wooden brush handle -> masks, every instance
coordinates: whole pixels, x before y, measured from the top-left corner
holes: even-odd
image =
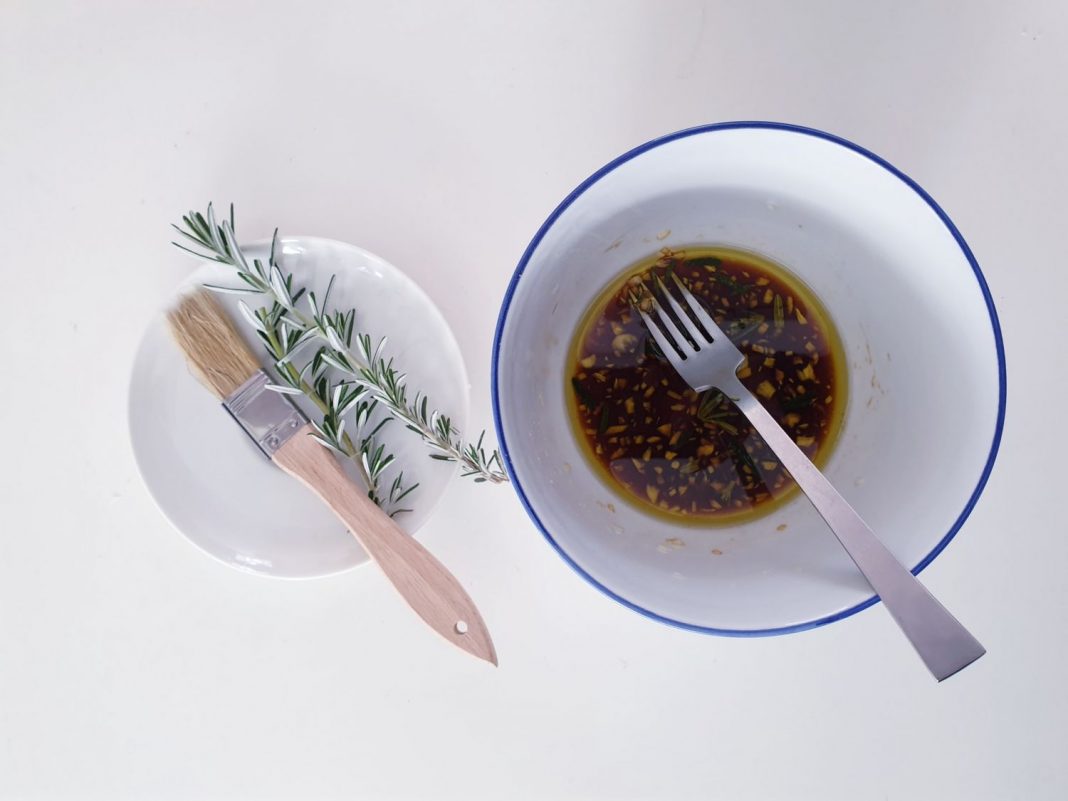
[[[274,455],[274,462],[283,470],[298,479],[318,495],[347,527],[416,613],[432,628],[456,646],[495,665],[497,660],[493,644],[486,626],[473,602],[453,575],[417,541],[408,535],[387,515],[348,477],[332,454],[310,436],[311,426],[307,425],[287,441]]]

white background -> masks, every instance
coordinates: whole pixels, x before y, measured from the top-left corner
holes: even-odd
[[[1062,2],[858,3],[549,2],[545,3],[57,3],[5,0],[0,6],[0,170],[2,434],[0,568],[0,798],[275,798],[1054,799],[1068,794],[1068,691],[1065,679],[1068,545],[1059,500],[1063,497],[1065,281],[1068,11]],[[478,599],[502,658],[497,670],[460,654],[423,629],[372,568],[313,582],[281,582],[238,573],[197,552],[159,515],[137,475],[128,444],[124,402],[133,348],[151,313],[193,264],[169,247],[167,224],[188,208],[234,201],[245,238],[267,236],[272,228],[349,240],[386,257],[422,284],[452,324],[471,372],[473,425],[489,425],[488,358],[497,309],[513,267],[539,224],[561,198],[599,165],[648,138],[697,123],[749,117],[822,127],[871,148],[921,182],[953,217],[984,267],[1006,330],[1011,398],[1002,452],[987,490],[966,527],[923,578],[990,649],[984,660],[937,686],[878,607],[821,630],[780,638],[732,641],[677,631],[643,619],[590,589],[543,543],[510,490],[456,483],[421,536]]]

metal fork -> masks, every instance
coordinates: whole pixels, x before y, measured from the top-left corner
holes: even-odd
[[[801,450],[736,375],[745,358],[675,274],[671,276],[689,310],[689,315],[658,277],[656,283],[678,321],[690,336],[686,337],[647,286],[656,320],[639,308],[647,329],[673,367],[696,392],[716,388],[733,401],[783,464],[829,526],[937,680],[942,681],[981,657],[986,650],[884,546],[865,522]]]

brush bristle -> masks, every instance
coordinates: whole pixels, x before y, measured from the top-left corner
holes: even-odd
[[[184,297],[175,308],[168,312],[167,317],[174,338],[186,355],[191,371],[200,381],[221,399],[226,399],[261,367],[215,298],[208,291],[200,289]]]

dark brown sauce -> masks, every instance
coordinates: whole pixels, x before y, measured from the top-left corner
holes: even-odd
[[[792,479],[746,419],[717,389],[698,394],[669,366],[632,306],[650,276],[674,272],[700,301],[747,359],[737,375],[817,465],[827,458],[836,440],[846,402],[845,362],[840,342],[827,313],[808,287],[782,267],[754,254],[726,248],[693,248],[666,250],[629,268],[590,305],[572,343],[568,395],[572,422],[587,454],[612,486],[647,511],[701,523],[730,523],[771,510],[795,488]]]

